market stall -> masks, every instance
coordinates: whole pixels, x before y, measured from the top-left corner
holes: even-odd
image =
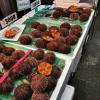
[[[0,43],[0,49],[3,56],[1,60],[2,61],[0,61],[3,66],[1,68],[1,75],[0,82],[2,85],[2,89],[4,84],[6,84],[8,77],[15,80],[13,84],[11,79],[10,80],[12,84],[9,84],[11,88],[5,90],[1,89],[0,100],[3,98],[7,99],[8,97],[13,99],[16,98],[21,98],[20,94],[21,95],[24,96],[24,93],[16,93],[20,90],[17,90],[22,87],[21,84],[26,84],[30,83],[32,90],[36,92],[34,93],[26,93],[26,96],[30,98],[31,94],[33,99],[34,100],[36,100],[33,98],[39,97],[43,99],[44,100],[46,100],[42,98],[46,98],[52,100],[63,100],[65,99],[61,99],[61,96],[65,98],[71,98],[67,100],[71,100],[73,96],[74,90],[73,88],[71,92],[62,92],[67,89],[65,89],[70,76],[71,76],[71,73],[75,72],[77,68],[78,63],[81,57],[83,46],[84,44],[94,17],[95,11],[95,10],[88,8],[80,8],[75,5],[70,6],[66,8],[65,6],[62,8],[55,8],[60,6],[59,5],[58,1],[57,3],[55,3],[59,6],[51,5],[53,6],[47,6],[41,5],[36,7],[31,11],[15,22],[1,31],[0,37],[2,41]],[[30,62],[31,62],[32,69],[26,68],[25,66],[25,69],[19,68],[26,65],[23,64],[25,63],[28,67]],[[3,59],[4,56],[10,56],[14,57],[15,61],[12,61],[11,57],[7,60]],[[65,97],[65,93],[70,93],[71,97]],[[27,78],[27,77],[32,70],[32,76]],[[27,57],[32,58],[30,57],[34,57],[34,59],[27,60]],[[9,59],[13,62],[12,65],[9,64]],[[21,52],[16,53],[17,50],[20,50]],[[53,84],[54,85],[52,90],[50,87],[51,85],[51,88]],[[22,100],[26,99],[23,96]],[[21,80],[16,80],[16,78],[20,79]],[[53,70],[55,70],[55,73],[53,73]],[[12,74],[15,74],[13,78]],[[8,93],[5,97],[4,93],[5,94]],[[64,5],[63,3],[60,7]],[[7,64],[4,63],[8,61]],[[20,73],[17,72],[18,69]],[[38,48],[42,48],[42,49],[38,49]],[[40,51],[43,49],[44,51]],[[21,57],[18,55],[22,55]],[[28,61],[27,63],[24,61]],[[10,53],[8,52],[11,51]],[[15,52],[14,54],[12,53]],[[43,52],[42,54],[40,53]],[[19,64],[21,63],[22,65]],[[21,77],[22,79],[19,78]],[[14,84],[13,86],[11,85]]]
[[[78,42],[76,47],[73,52],[73,53],[65,55],[57,53],[57,55],[58,55],[66,59],[67,56],[69,59],[73,59],[74,64],[72,65],[76,66],[74,65],[78,66],[77,65],[79,61],[78,59],[80,59],[82,51],[83,46],[86,38],[88,34],[88,32],[92,23],[94,16],[95,12],[93,9],[89,19],[85,25],[83,26],[85,27],[82,33],[82,36],[80,38],[79,42]],[[27,14],[13,24],[20,24],[24,23],[25,20],[30,18],[34,15],[35,11],[36,10],[32,11]],[[45,7],[48,8],[49,6],[41,6],[37,9],[41,12],[41,10],[45,8]],[[77,56],[77,60],[76,58],[77,61],[74,61]],[[53,6],[51,6],[49,7],[53,8],[54,4]],[[75,67],[71,69],[75,69],[77,68]],[[76,20],[74,23],[77,24]],[[75,72],[75,70],[72,71]],[[16,45],[18,44],[17,42]]]

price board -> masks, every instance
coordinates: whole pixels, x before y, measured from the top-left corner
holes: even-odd
[[[4,28],[18,19],[16,12],[13,13],[9,15],[3,19],[2,19],[1,23],[1,27]]]
[[[36,7],[40,5],[41,5],[41,0],[35,0],[35,1],[31,3],[31,10],[32,10]]]
[[[18,11],[21,11],[27,9],[31,7],[30,2],[30,0],[17,0],[16,3],[17,1],[17,5]]]

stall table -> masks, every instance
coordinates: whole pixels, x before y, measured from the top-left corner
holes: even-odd
[[[75,72],[77,68],[77,66],[81,57],[83,46],[85,42],[86,38],[88,34],[88,32],[92,23],[94,16],[95,12],[93,9],[90,17],[88,21],[85,26],[85,28],[82,34],[82,36],[81,36],[77,45],[76,48],[75,48],[72,56],[61,54],[58,53],[56,54],[57,56],[66,60],[66,66],[67,66],[62,73],[62,74],[61,78],[62,77],[57,84],[56,88],[57,88],[53,93],[53,95],[52,95],[50,100],[60,100],[60,99],[63,100],[67,100],[65,99],[63,97],[65,97],[65,95],[68,95],[68,97],[70,93],[71,96],[71,98],[74,92],[74,90],[73,88],[71,92],[70,90],[70,86],[67,86],[66,90],[65,87],[67,83],[72,72]],[[31,11],[22,17],[22,18],[18,20],[13,24],[17,25],[15,24],[21,24],[27,19],[31,17],[35,14],[35,10],[33,10]],[[38,10],[40,10],[46,7],[44,5],[40,5],[42,6],[39,6]],[[33,49],[35,48],[27,47],[29,49]],[[62,95],[62,94],[64,90],[65,88],[65,91],[63,95],[63,96]],[[6,43],[12,44],[14,43],[10,43],[8,42]],[[67,99],[68,100],[72,100],[71,99]],[[19,44],[14,44],[17,45]],[[20,46],[22,46],[21,44]],[[25,47],[24,45],[23,47]],[[61,95],[62,97],[62,99],[61,97]]]
[[[88,32],[92,23],[95,13],[95,12],[93,9],[90,17],[88,21],[85,26],[85,28],[82,34],[81,38],[80,38],[76,48],[75,49],[72,56],[66,55],[68,56],[62,55],[64,54],[59,54],[58,52],[57,56],[58,55],[65,59],[67,58],[72,59],[72,66],[70,67],[72,71],[70,72],[75,72],[75,71],[77,68],[77,64],[78,64],[81,57],[82,52],[84,44],[88,36]],[[27,19],[31,17],[35,14],[35,10],[33,10],[31,11],[24,16],[20,19],[13,24],[21,24]],[[40,10],[46,7],[44,5],[43,6],[42,4],[38,9],[39,10]]]

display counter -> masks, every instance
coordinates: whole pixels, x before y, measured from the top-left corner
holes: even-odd
[[[85,27],[82,33],[82,35],[72,55],[73,56],[67,55],[68,56],[61,54],[56,54],[58,55],[62,58],[65,58],[66,60],[66,57],[72,60],[72,64],[73,63],[71,67],[72,71],[72,72],[76,72],[75,71],[77,67],[77,65],[80,59],[83,47],[84,44],[87,36],[88,34],[88,32],[91,26],[95,13],[95,12],[93,9],[89,19],[85,25]],[[30,12],[14,23],[15,24],[21,24],[27,19],[31,17],[35,14],[35,11],[34,10]],[[44,6],[40,6],[39,9],[40,10],[46,7]]]
[[[84,43],[85,43],[86,38],[88,34],[88,32],[92,23],[94,16],[95,12],[96,11],[92,10],[91,14],[87,22],[85,24],[84,22],[84,26],[82,23],[83,29],[82,34],[74,48],[72,53],[68,54],[64,54],[56,52],[55,53],[58,58],[66,60],[65,61],[65,66],[62,72],[61,77],[60,77],[58,82],[57,83],[56,87],[53,92],[50,98],[50,100],[60,100],[60,97],[61,99],[62,100],[72,100],[73,95],[74,91],[74,89],[73,89],[69,86],[67,86],[67,88],[66,86],[68,81],[70,76],[71,76],[71,73],[75,72],[77,68],[77,66],[81,57]],[[33,10],[31,11],[15,22],[12,24],[15,25],[17,24],[18,25],[22,24],[27,20],[33,17],[35,13],[36,14],[37,13],[36,10]],[[38,49],[33,47],[34,46],[30,46],[22,45],[16,42],[12,42],[4,41],[6,43],[10,45],[13,45],[17,47],[17,46],[24,48],[35,50]],[[40,6],[37,8],[39,12],[40,11],[45,8],[52,8],[54,7],[54,4],[52,7],[50,6],[43,6],[45,5],[41,6],[43,5]],[[80,23],[79,24],[81,23],[79,22],[74,22],[74,24]],[[63,95],[62,94],[65,89],[65,91]],[[48,50],[43,49],[47,52]],[[65,99],[65,98],[69,98],[70,99]],[[66,89],[64,88],[66,87]],[[61,97],[62,96],[62,99]]]

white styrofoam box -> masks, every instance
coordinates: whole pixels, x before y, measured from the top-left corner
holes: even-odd
[[[73,59],[71,66],[71,72],[76,72],[78,65],[79,62],[82,54],[82,51],[83,47],[81,47],[78,52],[75,58],[76,59]]]
[[[68,3],[79,3],[80,0],[55,0],[56,3],[59,2],[63,3],[61,4]]]
[[[69,85],[67,85],[63,94],[61,98],[61,100],[72,100],[74,95],[75,89],[75,88]]]
[[[67,56],[65,60],[64,58],[65,62],[65,65],[60,77],[59,78],[59,79],[53,92],[51,95],[50,100],[58,100],[59,95],[61,98],[61,96],[63,92],[61,94],[60,92],[64,90],[66,85],[65,82],[67,83],[68,82],[71,71],[70,67],[72,62],[72,59],[69,59]],[[15,45],[14,46],[21,48],[19,47],[29,49],[35,50],[37,49],[27,47],[23,45],[22,47],[22,45],[14,44],[10,42],[6,42],[6,44],[10,44],[11,46]],[[59,58],[61,58],[59,54],[58,56],[57,54],[55,55]],[[62,59],[63,59],[63,58],[62,57]],[[64,84],[65,84],[65,85],[64,86]]]
[[[67,8],[72,5],[73,5],[77,6],[80,0],[55,0],[54,2],[56,6],[56,7]]]
[[[78,3],[67,3],[55,2],[56,7],[67,8],[68,8],[72,5],[78,6]]]
[[[87,8],[93,8],[91,7],[93,6],[88,3],[80,3],[79,2],[78,7]]]
[[[82,33],[82,36],[80,38],[78,43],[77,44],[76,48],[74,50],[72,58],[73,60],[75,58],[77,54],[79,49],[82,47],[83,47],[86,37],[88,33],[88,29],[89,30],[93,20],[93,15],[94,17],[95,11],[93,9],[92,12],[88,21],[85,26],[85,28]]]
[[[54,90],[50,98],[50,100],[58,100],[58,96],[61,94],[59,94],[63,86],[64,89],[65,88],[64,83],[64,81],[67,81],[69,80],[66,78],[68,75],[70,68],[70,66],[72,62],[73,61],[67,58],[66,61],[66,63],[62,73],[60,77]],[[67,80],[65,80],[65,79],[66,79]]]

